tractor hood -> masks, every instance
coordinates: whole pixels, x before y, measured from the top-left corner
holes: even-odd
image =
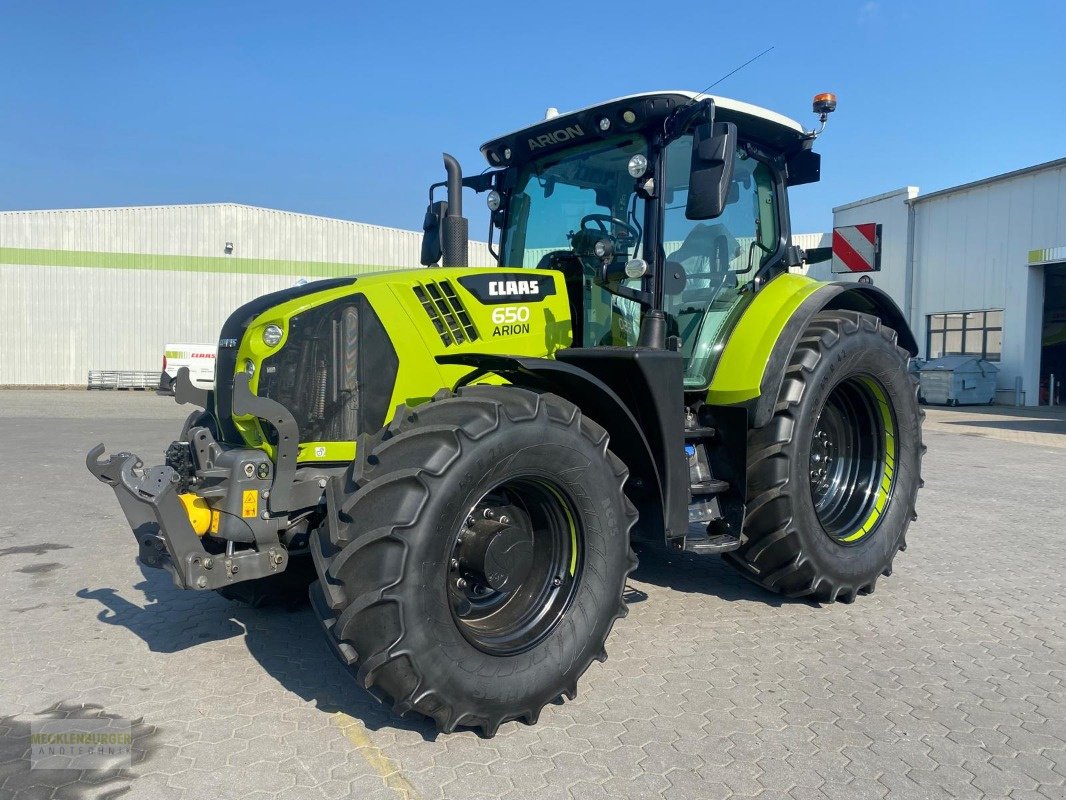
[[[437,362],[437,356],[482,353],[546,357],[571,343],[570,309],[561,276],[557,272],[487,268],[436,268],[386,272],[318,281],[263,296],[239,308],[224,324],[219,340],[214,407],[222,439],[233,444],[258,447],[273,455],[278,445],[278,431],[269,421],[233,413],[233,376],[247,373],[251,392],[286,407],[299,429],[300,462],[341,462],[354,458],[354,442],[361,433],[377,433],[399,404],[423,402],[442,386],[453,386],[471,368]]]

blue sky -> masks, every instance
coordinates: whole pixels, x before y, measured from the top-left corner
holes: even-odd
[[[420,228],[428,183],[442,178],[440,151],[451,151],[472,172],[485,167],[477,148],[483,140],[539,119],[547,106],[571,109],[636,91],[682,88],[699,89],[770,45],[777,49],[714,89],[814,124],[809,98],[818,91],[836,91],[840,105],[818,147],[823,156],[823,181],[793,193],[793,229],[828,230],[832,206],[913,183],[927,192],[1066,155],[1066,50],[1059,41],[1066,22],[1066,4],[1051,2],[918,2],[882,0],[737,3],[703,2],[363,3],[80,2],[0,1],[0,209],[48,208],[233,201],[410,228]],[[473,236],[483,237],[484,218],[480,201],[470,203]]]

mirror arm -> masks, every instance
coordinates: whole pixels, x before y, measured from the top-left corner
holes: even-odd
[[[493,249],[493,239],[495,226],[494,215],[490,212],[489,217],[487,244],[487,249],[499,266],[500,264],[500,255],[497,251]]]
[[[604,282],[598,284],[602,288],[609,293],[616,296],[636,302],[645,308],[651,308],[653,303],[653,297],[652,293],[627,287],[623,285],[612,286]]]

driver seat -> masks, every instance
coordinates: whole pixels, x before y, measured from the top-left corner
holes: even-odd
[[[716,278],[721,277],[720,283],[715,281],[722,289],[737,287],[737,275],[730,270],[730,261],[736,246],[736,241],[727,228],[720,223],[709,224],[698,223],[690,231],[678,249],[668,256],[670,263],[674,266],[680,267],[683,275],[689,272],[697,274],[713,274],[713,278],[700,278],[699,280],[708,282],[706,287],[687,287],[687,280],[681,281],[681,291],[685,288],[708,288]],[[694,262],[695,269],[686,269],[684,261]]]
[[[672,282],[673,290],[668,289],[668,333],[680,337],[687,370],[692,362],[696,347],[716,299],[724,292],[735,289],[738,285],[737,276],[730,268],[731,255],[736,249],[737,243],[727,228],[720,223],[707,224],[699,223],[691,229],[678,249],[668,256],[667,274],[680,276]],[[689,273],[700,277],[688,278]]]

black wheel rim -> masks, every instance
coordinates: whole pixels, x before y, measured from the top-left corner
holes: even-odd
[[[895,416],[884,387],[871,376],[853,376],[837,384],[826,399],[812,434],[809,471],[810,487],[816,515],[827,534],[837,542],[847,545],[856,544],[870,535],[883,519],[891,499],[896,455]]]
[[[544,640],[560,622],[575,593],[581,566],[583,533],[575,507],[560,487],[545,477],[512,478],[493,487],[473,506],[455,539],[449,563],[447,589],[453,619],[465,638],[480,650],[495,655],[512,655],[528,650]]]

